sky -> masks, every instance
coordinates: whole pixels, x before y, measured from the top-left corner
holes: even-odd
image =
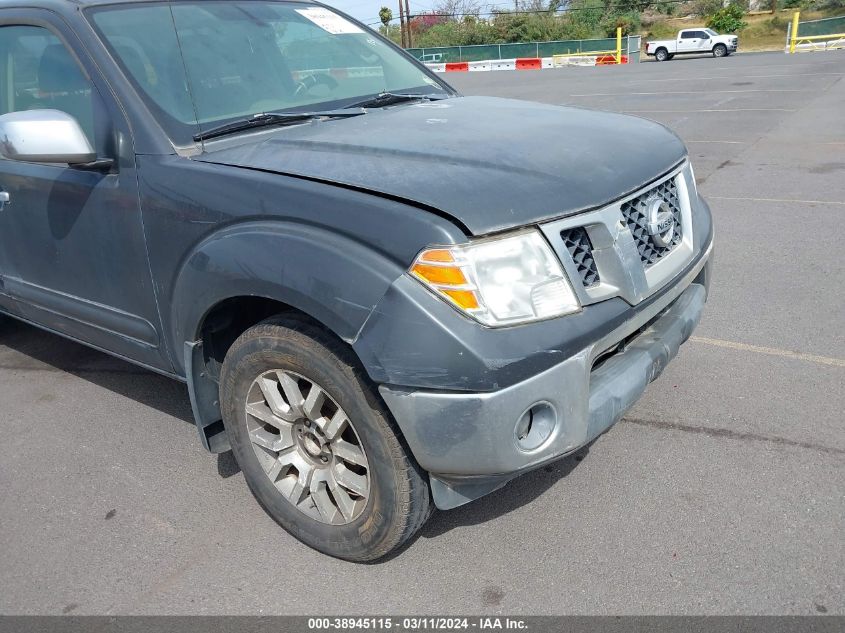
[[[350,15],[371,26],[380,24],[378,13],[381,6],[386,6],[392,10],[395,21],[398,25],[399,13],[399,0],[320,0],[326,4],[332,6]],[[409,0],[409,4],[411,15],[419,14],[433,9],[440,4],[441,0]],[[512,9],[514,5],[513,0],[488,0],[477,3],[486,10],[492,7],[501,7]]]
[[[391,9],[396,19],[399,17],[398,0],[322,0],[325,4],[335,7],[367,24],[375,22],[379,22],[378,14],[379,10],[382,6],[387,6]],[[409,5],[412,15],[421,12],[429,10],[437,4],[437,0],[409,0]]]

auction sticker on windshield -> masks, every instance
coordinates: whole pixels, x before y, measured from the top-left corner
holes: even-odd
[[[362,29],[340,16],[326,9],[316,8],[296,9],[298,13],[329,33],[334,34],[363,33]]]

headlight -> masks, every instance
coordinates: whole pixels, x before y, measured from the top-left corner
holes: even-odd
[[[506,326],[564,315],[580,310],[580,304],[553,251],[538,230],[529,230],[517,233],[449,247],[435,247],[424,250],[416,259],[409,272],[437,295],[483,324],[490,326]]]

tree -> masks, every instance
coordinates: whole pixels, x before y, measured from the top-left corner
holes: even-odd
[[[437,25],[444,24],[450,20],[446,17],[433,12],[424,12],[413,17],[411,23],[411,27],[415,34],[420,34]]]
[[[707,18],[706,22],[706,26],[715,30],[720,33],[734,33],[746,27],[747,23],[742,20],[745,14],[745,12],[741,6],[732,3]]]
[[[386,28],[389,27],[389,23],[393,20],[393,15],[391,10],[387,7],[382,7],[379,11],[379,17],[382,23]]]
[[[655,7],[673,7],[678,0],[513,0],[519,4],[514,9],[504,8],[503,0],[485,7],[480,0],[434,0],[434,8],[426,13],[415,15],[410,23],[416,47],[465,46],[480,44],[498,44],[561,40],[571,40],[614,37],[617,27],[623,27],[623,33],[636,33],[640,27],[642,10],[655,11]],[[707,4],[708,10],[704,15],[712,15],[722,7],[723,0],[688,0],[692,3]],[[845,2],[845,0],[794,0],[821,2]],[[748,0],[730,0],[744,2]]]
[[[479,18],[481,11],[481,3],[477,0],[441,0],[434,8],[434,13],[451,18],[457,21],[462,21],[463,16],[472,15]]]

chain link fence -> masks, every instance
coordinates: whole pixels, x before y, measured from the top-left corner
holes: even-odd
[[[573,40],[502,44],[420,48],[410,48],[405,50],[421,61],[431,63],[465,62],[502,59],[546,57],[557,55],[603,52],[616,49],[616,38]],[[623,40],[623,50],[628,50],[628,35]]]
[[[799,22],[798,37],[806,37],[845,33],[845,16],[836,17],[807,21],[803,21]]]

